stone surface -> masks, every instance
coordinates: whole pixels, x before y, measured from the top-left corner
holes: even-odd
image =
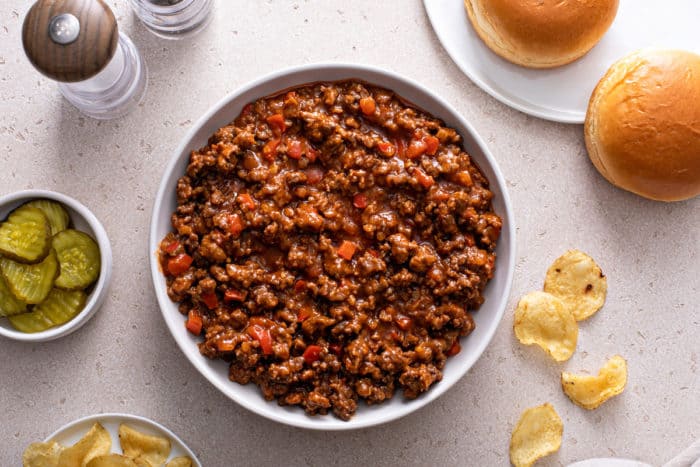
[[[140,108],[122,120],[99,122],[83,117],[60,96],[55,84],[36,73],[21,51],[20,29],[29,3],[21,0],[4,0],[0,18],[0,194],[33,187],[56,190],[80,199],[102,220],[113,244],[115,264],[112,288],[105,306],[82,330],[55,342],[33,345],[0,340],[0,457],[3,465],[18,465],[23,448],[73,419],[98,412],[126,412],[153,418],[175,431],[196,451],[205,466],[252,465],[507,465],[510,431],[524,409],[550,400],[566,424],[562,448],[541,465],[561,465],[590,457],[621,456],[661,464],[700,436],[700,258],[700,199],[672,204],[655,203],[618,190],[601,178],[586,158],[581,126],[546,122],[509,109],[482,92],[455,67],[437,41],[419,0],[372,1],[300,0],[218,1],[215,21],[202,34],[182,42],[165,41],[150,34],[135,20],[126,1],[109,0],[123,29],[140,48],[149,66],[148,92]],[[421,82],[451,102],[487,140],[508,181],[517,223],[517,269],[507,311],[493,342],[471,372],[436,402],[395,423],[355,432],[321,433],[282,426],[253,414],[224,397],[184,359],[160,317],[149,275],[147,242],[150,213],[160,177],[176,145],[192,123],[225,94],[256,77],[288,66],[323,61],[359,62],[384,67]],[[520,295],[541,287],[547,266],[568,248],[580,248],[595,257],[609,278],[608,302],[596,316],[581,324],[578,351],[569,362],[557,365],[536,348],[520,346],[512,334],[512,312]],[[591,413],[574,406],[559,389],[559,374],[562,369],[595,371],[615,352],[629,360],[629,382],[626,392]]]

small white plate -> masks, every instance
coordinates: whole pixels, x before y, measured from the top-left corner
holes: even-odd
[[[589,98],[596,84],[613,62],[633,51],[646,47],[674,48],[700,52],[700,35],[697,31],[697,23],[700,18],[700,3],[696,0],[676,0],[664,2],[657,0],[620,0],[619,10],[612,26],[600,42],[584,57],[568,65],[544,70],[527,69],[504,60],[487,48],[474,31],[467,17],[463,0],[424,0],[425,9],[439,40],[456,65],[480,88],[503,103],[525,113],[544,119],[567,123],[583,123]]]
[[[71,446],[87,433],[94,423],[100,422],[112,437],[112,452],[122,454],[119,443],[118,430],[120,424],[124,423],[137,430],[149,435],[163,436],[170,439],[172,447],[170,456],[168,460],[182,456],[189,456],[193,461],[194,466],[203,467],[195,455],[176,434],[163,426],[153,421],[143,417],[133,415],[116,413],[109,413],[105,414],[97,414],[78,419],[65,425],[45,439],[45,442],[55,441],[64,446]]]

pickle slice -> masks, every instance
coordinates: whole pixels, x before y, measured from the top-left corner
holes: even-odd
[[[66,209],[58,202],[45,199],[39,199],[26,203],[25,205],[40,209],[46,216],[49,222],[51,229],[51,234],[52,236],[68,228],[70,221],[70,216]]]
[[[60,274],[56,280],[57,287],[69,290],[84,289],[97,279],[100,269],[100,253],[99,248],[95,241],[87,234],[73,229],[67,229],[53,237],[53,246],[56,251],[60,265]]]
[[[15,297],[9,288],[4,278],[0,274],[0,317],[9,316],[25,312],[27,311],[27,304]]]
[[[15,260],[25,263],[36,263],[42,261],[48,254],[51,247],[51,230],[49,222],[43,211],[35,207],[23,205],[11,213],[6,221],[0,225],[0,253]]]
[[[50,319],[43,312],[35,310],[30,312],[15,315],[8,317],[9,322],[16,330],[27,333],[32,333],[41,332],[54,326]]]
[[[41,263],[35,264],[24,264],[2,257],[0,259],[0,271],[4,277],[10,290],[15,297],[29,304],[37,304],[42,302],[50,292],[59,273],[59,264],[56,252],[52,249],[47,257]]]
[[[13,327],[20,331],[30,333],[43,331],[50,328],[64,324],[74,318],[84,307],[87,300],[87,295],[83,290],[69,291],[53,288],[45,300],[40,304],[35,306],[31,312],[24,313],[11,316],[8,319]]]
[[[41,311],[55,326],[66,323],[78,314],[83,308],[87,299],[87,294],[81,290],[68,291],[57,288],[54,288],[43,302],[33,308],[33,312]]]

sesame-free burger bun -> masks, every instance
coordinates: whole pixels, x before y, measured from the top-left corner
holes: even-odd
[[[601,38],[613,22],[618,8],[618,0],[464,0],[468,16],[476,32],[488,47],[503,58],[519,65],[534,68],[548,68],[563,65],[578,59],[589,51]]]
[[[700,55],[686,51],[647,49],[629,55],[613,64],[598,84],[590,99],[584,127],[585,141],[590,159],[599,172],[612,184],[647,198],[663,201],[676,201],[691,198],[700,194]]]

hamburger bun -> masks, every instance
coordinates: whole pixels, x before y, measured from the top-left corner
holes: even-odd
[[[587,53],[603,36],[614,20],[618,7],[618,0],[464,0],[468,16],[478,35],[489,48],[505,59],[519,65],[532,68],[550,68],[570,63]]]
[[[585,141],[590,159],[599,172],[611,183],[621,188],[647,198],[662,201],[677,201],[691,198],[700,194],[700,55],[685,51],[646,49],[629,55],[613,64],[598,84],[590,99],[584,127]]]

